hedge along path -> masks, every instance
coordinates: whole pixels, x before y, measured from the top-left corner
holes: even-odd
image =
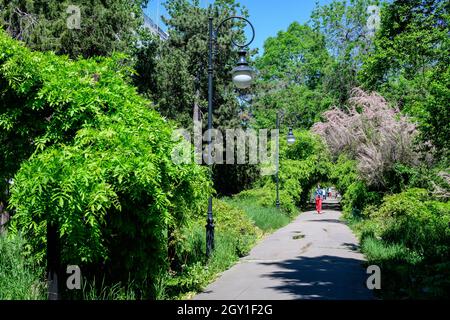
[[[304,212],[293,222],[269,236],[252,250],[250,254],[230,269],[223,273],[219,279],[207,287],[203,292],[196,296],[193,300],[274,300],[317,299],[336,300],[373,299],[372,291],[367,289],[366,282],[370,275],[366,274],[363,265],[365,261],[363,256],[359,251],[358,241],[349,228],[340,219],[341,211],[325,210],[324,214],[318,215],[313,211]],[[332,202],[335,200],[328,200],[324,203]]]

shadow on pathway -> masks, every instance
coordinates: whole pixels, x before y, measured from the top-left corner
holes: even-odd
[[[208,286],[204,292],[194,297],[195,300],[282,300],[303,299],[350,300],[373,299],[373,293],[365,286],[368,277],[363,266],[365,260],[363,255],[359,252],[359,243],[347,225],[340,220],[341,212],[327,209],[323,214],[319,215],[312,211],[302,213],[297,219],[285,227],[268,236],[250,252],[249,256],[241,259],[239,263],[223,273],[216,281]]]
[[[365,282],[360,260],[326,255],[327,256],[309,257],[300,257],[293,259],[276,262],[264,262],[263,265],[268,266],[275,266],[277,271],[272,272],[262,276],[277,280],[279,284],[270,288],[272,289],[301,299],[349,300],[360,299],[371,299],[371,294],[364,288]]]

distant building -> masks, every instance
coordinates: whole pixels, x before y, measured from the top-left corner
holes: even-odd
[[[153,20],[144,13],[144,27],[148,28],[153,35],[160,36],[158,37],[162,40],[167,40],[169,36],[168,35],[165,31],[160,28]]]

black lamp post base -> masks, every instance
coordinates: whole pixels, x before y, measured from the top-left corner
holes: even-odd
[[[60,288],[59,277],[57,276],[61,274],[61,268],[60,245],[59,240],[58,229],[56,225],[49,222],[47,224],[47,270],[48,280],[47,278],[48,286],[48,300],[60,300]]]
[[[48,300],[60,300],[59,286],[57,273],[55,272],[49,272],[48,275],[48,282],[47,280],[48,288]]]
[[[213,221],[208,220],[208,222],[206,226],[206,254],[208,258],[209,258],[214,250],[214,229],[215,227]]]

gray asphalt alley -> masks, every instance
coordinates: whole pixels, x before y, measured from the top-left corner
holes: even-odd
[[[241,259],[238,264],[226,271],[213,283],[208,286],[204,292],[194,297],[194,300],[267,300],[317,299],[334,300],[372,299],[372,292],[366,288],[366,281],[369,276],[362,265],[364,257],[358,250],[358,243],[348,226],[340,220],[341,212],[329,210],[325,210],[323,214],[319,215],[314,211],[304,212],[292,223],[268,236],[255,247],[248,256]]]

